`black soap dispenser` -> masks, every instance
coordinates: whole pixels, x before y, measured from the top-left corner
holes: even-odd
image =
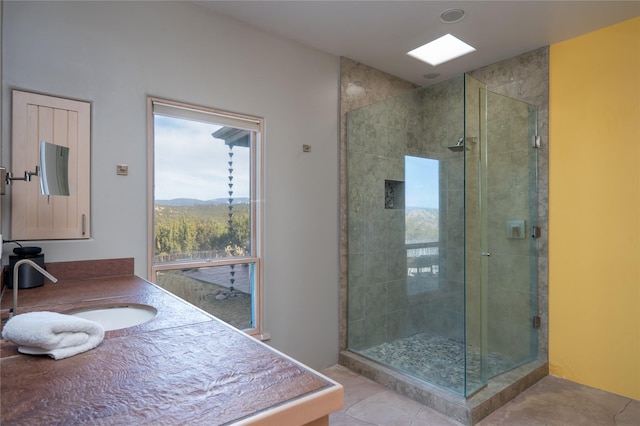
[[[13,249],[14,255],[9,256],[9,269],[6,278],[8,288],[13,288],[13,270],[16,263],[23,259],[29,259],[45,270],[44,254],[41,251],[41,247],[17,247]],[[36,270],[28,265],[24,264],[19,267],[18,276],[19,289],[38,287],[44,285],[44,276]]]

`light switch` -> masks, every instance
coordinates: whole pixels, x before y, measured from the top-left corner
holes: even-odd
[[[128,165],[118,164],[117,167],[117,175],[127,176],[128,174]]]
[[[526,228],[525,224],[525,220],[506,220],[506,230],[507,238],[512,239],[523,239],[527,237],[525,232]]]

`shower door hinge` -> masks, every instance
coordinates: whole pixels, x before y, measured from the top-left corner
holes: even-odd
[[[533,138],[533,147],[536,148],[540,148],[541,146],[541,138],[539,135],[535,135]]]
[[[541,324],[541,320],[540,316],[534,316],[533,319],[533,323],[532,321],[533,328],[538,329],[540,328]]]
[[[536,226],[532,226],[532,238],[540,238],[541,232],[540,227]]]

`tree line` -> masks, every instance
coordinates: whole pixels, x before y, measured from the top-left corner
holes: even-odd
[[[242,255],[248,246],[250,239],[250,221],[249,204],[244,203],[233,206],[232,226],[229,227],[228,207],[223,204],[196,206],[155,206],[154,222],[155,238],[155,255],[177,254],[207,251],[225,252],[233,251],[232,255]]]

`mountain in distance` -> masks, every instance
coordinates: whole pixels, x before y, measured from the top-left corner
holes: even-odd
[[[438,241],[439,237],[439,209],[433,208],[407,207],[405,210],[405,237],[407,243]]]
[[[405,210],[419,210],[428,211],[439,212],[439,208],[429,207],[408,206],[405,206]]]
[[[229,201],[228,198],[219,198],[208,200],[203,200],[188,198],[176,198],[178,199],[164,200],[155,200],[155,205],[170,206],[200,206],[205,205],[228,204]],[[238,204],[249,203],[249,197],[233,197],[233,203]]]

